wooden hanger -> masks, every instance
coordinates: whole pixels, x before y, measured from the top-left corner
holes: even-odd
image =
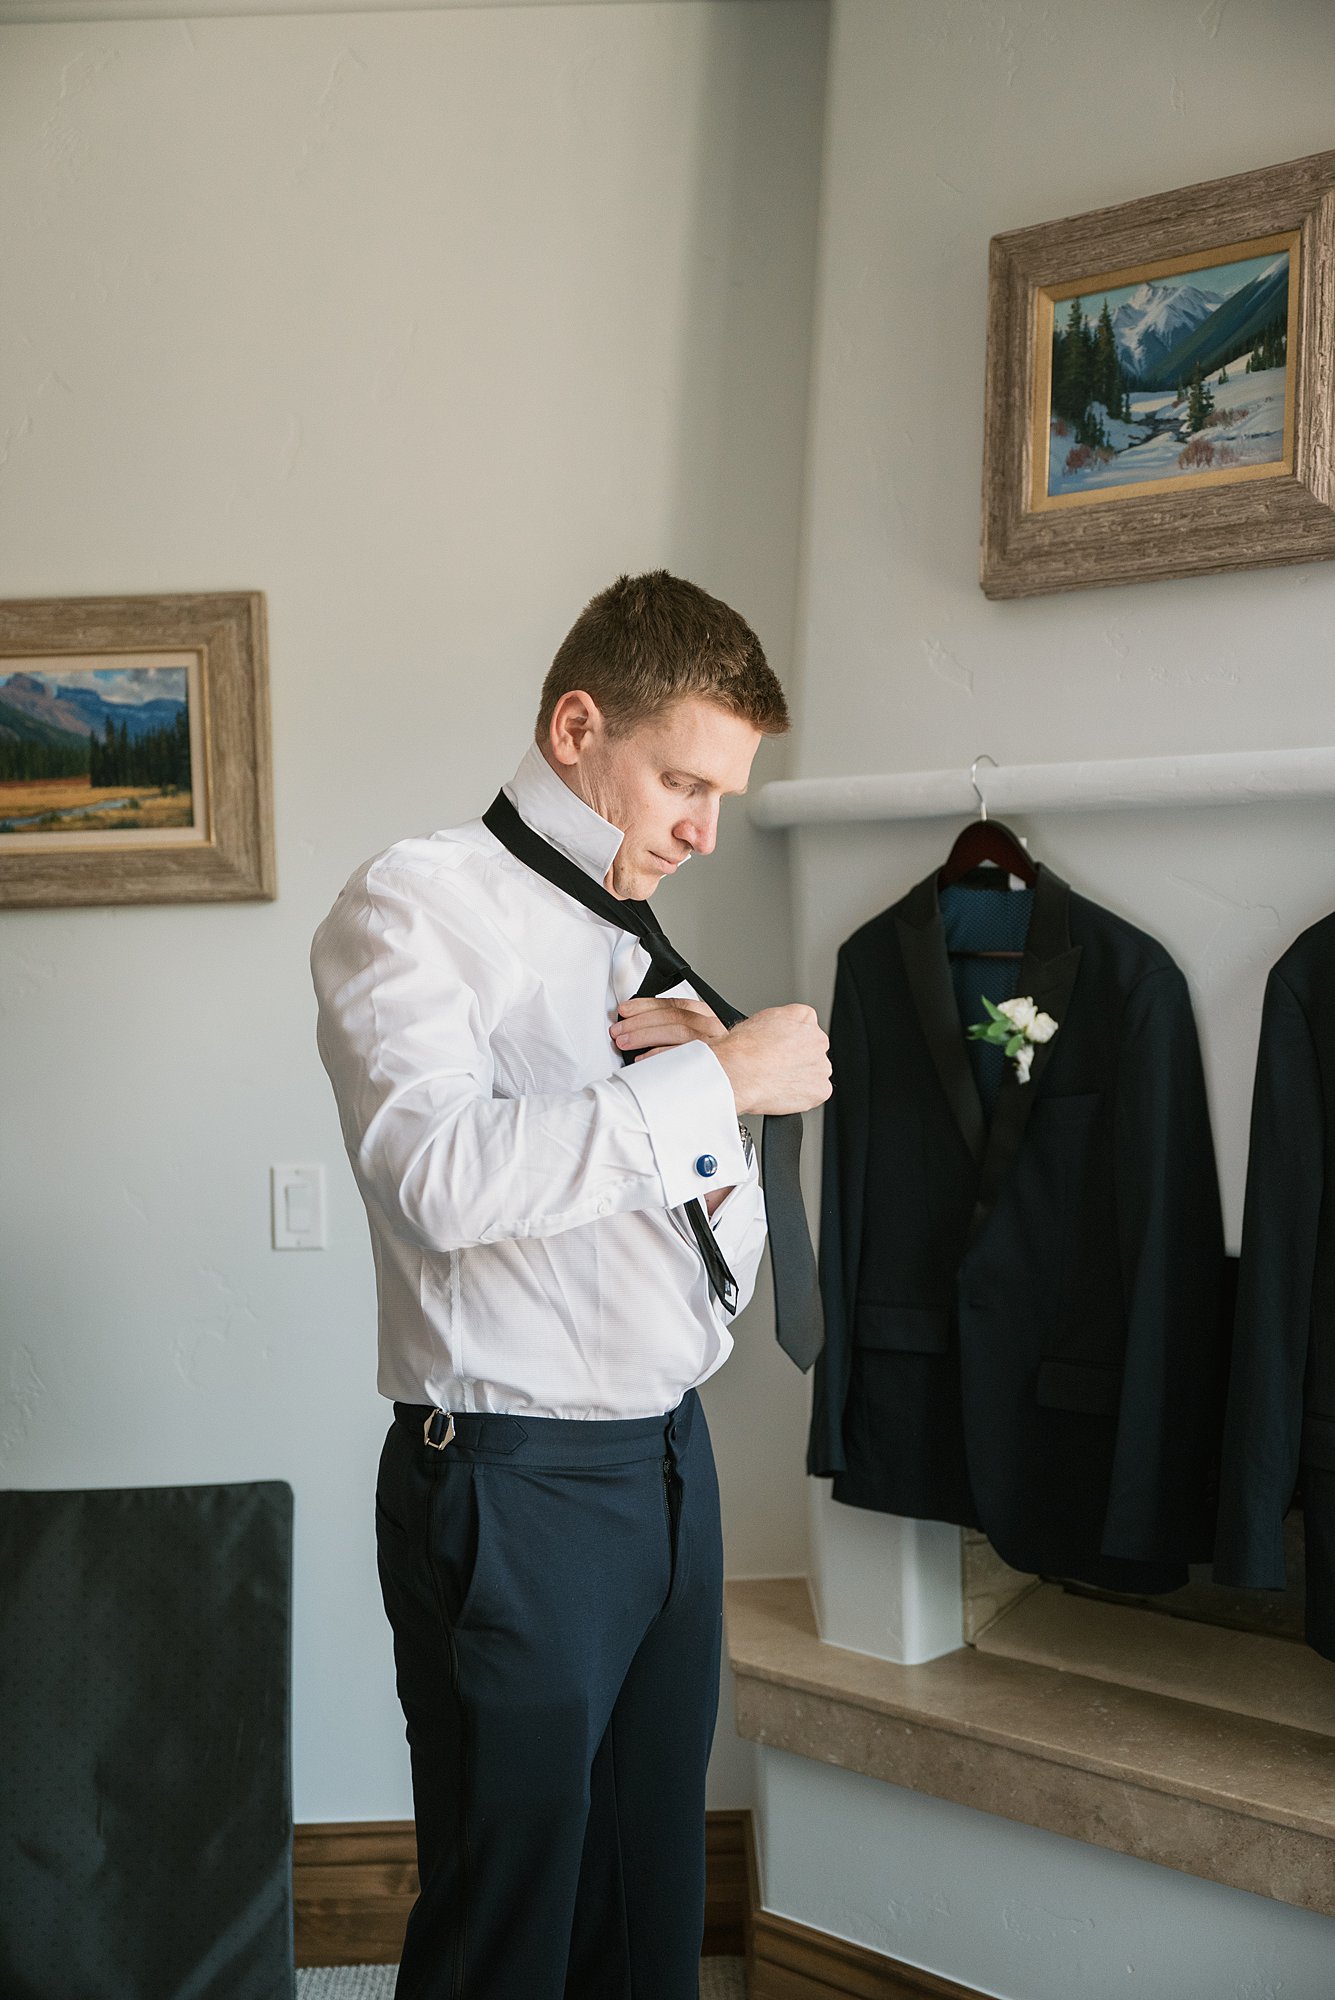
[[[979,816],[960,831],[937,878],[938,889],[951,886],[981,864],[989,862],[1022,880],[1027,887],[1032,887],[1036,879],[1036,868],[1018,837],[1002,822],[989,818],[985,799],[976,780],[976,768],[986,755],[988,762],[995,762],[985,753],[980,753],[971,766],[970,779],[979,802]],[[977,951],[961,949],[950,951],[952,957],[1016,960],[1024,957],[1021,951]]]
[[[988,753],[981,753],[971,766],[970,779],[979,802],[979,816],[960,831],[938,876],[938,888],[948,887],[981,863],[989,861],[1022,879],[1026,886],[1032,887],[1036,879],[1036,868],[1017,836],[1002,822],[989,818],[985,799],[976,780],[977,766]]]

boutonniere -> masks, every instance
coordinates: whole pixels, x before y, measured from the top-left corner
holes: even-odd
[[[1029,1080],[1035,1045],[1049,1041],[1057,1030],[1058,1022],[1050,1015],[1037,1009],[1032,997],[1024,996],[994,1004],[983,995],[983,1003],[991,1017],[988,1021],[971,1024],[968,1029],[968,1037],[1001,1046],[1014,1065],[1020,1083],[1025,1085]]]

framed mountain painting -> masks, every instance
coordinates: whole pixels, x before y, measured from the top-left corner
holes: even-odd
[[[269,899],[275,895],[265,620],[263,595],[246,594],[7,601],[0,604],[0,906]]]
[[[991,244],[982,557],[982,588],[994,598],[1316,559],[1335,555],[1335,151],[996,237]]]

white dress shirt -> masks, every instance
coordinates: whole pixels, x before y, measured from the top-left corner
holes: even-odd
[[[643,946],[520,863],[479,820],[395,844],[355,871],[314,936],[310,961],[319,1004],[317,1044],[335,1091],[346,1148],[367,1210],[377,1280],[380,1393],[392,1399],[450,1409],[597,1419],[662,1414],[720,1367],[733,1347],[728,1314],[716,1303],[681,1204],[714,1188],[732,1187],[710,1220],[739,1287],[739,1310],[751,1295],[766,1231],[754,1150],[743,1144],[728,1076],[707,1044],[696,1040],[624,1065],[609,1035],[620,1002],[634,994],[650,964]],[[523,819],[601,885],[623,835],[569,789],[532,744],[506,790]]]

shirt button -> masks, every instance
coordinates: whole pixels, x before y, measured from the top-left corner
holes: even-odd
[[[601,1216],[611,1213],[612,1203],[608,1200],[604,1199],[597,1204],[597,1213]]]
[[[714,1155],[706,1153],[699,1156],[694,1163],[697,1174],[704,1178],[711,1178],[718,1172],[718,1161]]]

